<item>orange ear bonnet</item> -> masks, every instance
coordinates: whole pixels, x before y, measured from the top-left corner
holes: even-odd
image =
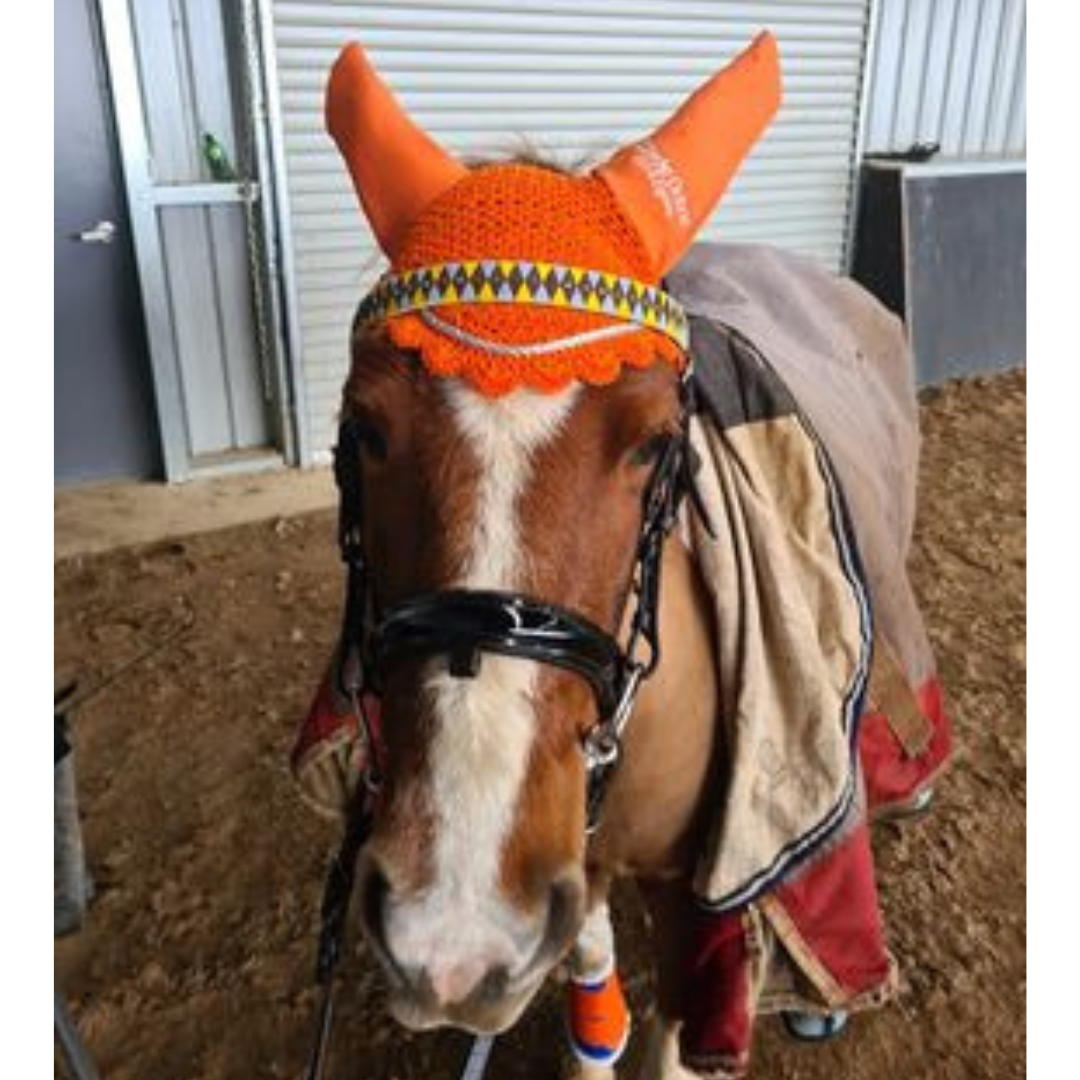
[[[721,197],[735,171],[776,111],[781,96],[775,39],[765,32],[736,60],[705,84],[653,135],[622,150],[591,174],[576,177],[537,165],[505,164],[468,169],[445,153],[406,116],[356,44],[345,48],[332,71],[327,93],[326,124],[345,158],[365,214],[392,267],[359,308],[360,323],[385,323],[393,342],[416,351],[432,374],[465,378],[484,395],[497,396],[522,387],[552,393],[574,380],[603,385],[617,378],[624,365],[645,366],[661,358],[679,368],[686,364],[687,328],[684,311],[659,285],[662,276],[684,252]]]

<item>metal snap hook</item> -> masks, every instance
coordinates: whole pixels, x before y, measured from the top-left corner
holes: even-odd
[[[591,771],[613,765],[617,760],[621,751],[620,743],[610,723],[599,723],[585,737],[583,748],[586,759],[587,768]]]

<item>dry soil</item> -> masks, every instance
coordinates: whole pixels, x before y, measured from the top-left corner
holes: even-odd
[[[335,635],[341,588],[330,513],[321,512],[57,563],[56,571],[56,663],[90,686],[193,615],[193,629],[87,703],[77,716],[77,757],[87,845],[98,894],[81,933],[57,943],[56,975],[106,1080],[239,1080],[299,1077],[310,1037],[313,1007],[312,962],[319,892],[335,832],[301,805],[286,774],[286,754]],[[842,1037],[822,1048],[794,1044],[771,1019],[758,1024],[753,1076],[773,1080],[943,1080],[1020,1078],[1024,1073],[1025,935],[1024,377],[1015,373],[955,383],[925,393],[922,498],[913,572],[936,647],[959,746],[930,817],[879,827],[875,840],[890,942],[904,973],[900,999],[881,1012],[856,1017]],[[329,1080],[453,1080],[469,1044],[459,1033],[407,1036],[384,1018],[372,962],[361,953],[347,961]],[[555,1077],[563,1043],[558,993],[551,989],[497,1045],[489,1076],[516,1080]],[[640,1012],[650,986],[640,910],[631,891],[622,891],[617,912],[631,997]]]

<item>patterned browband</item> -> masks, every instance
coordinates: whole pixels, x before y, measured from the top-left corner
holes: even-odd
[[[537,261],[481,260],[444,263],[383,276],[361,303],[357,316],[359,323],[373,322],[397,315],[450,305],[483,303],[549,306],[592,313],[664,333],[686,351],[690,334],[686,312],[672,296],[655,286],[611,273]]]

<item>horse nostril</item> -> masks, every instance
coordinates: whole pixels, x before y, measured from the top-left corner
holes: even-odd
[[[555,879],[549,887],[546,921],[541,939],[524,970],[515,971],[509,981],[514,992],[520,992],[532,985],[550,969],[572,944],[584,919],[586,892],[584,877],[580,872],[571,872]]]
[[[362,886],[360,892],[364,920],[372,923],[381,923],[383,906],[390,889],[389,881],[385,873],[375,860],[368,858],[363,868]]]
[[[484,977],[479,987],[479,992],[490,1001],[499,1001],[505,994],[510,980],[508,969],[504,966],[498,966],[490,969]]]

